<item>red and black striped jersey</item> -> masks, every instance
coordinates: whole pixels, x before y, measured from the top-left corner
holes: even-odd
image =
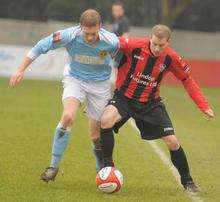
[[[169,47],[165,48],[159,57],[155,57],[152,53],[150,49],[150,40],[147,38],[129,38],[120,37],[120,49],[124,54],[124,55],[118,68],[118,71],[116,83],[116,89],[118,92],[126,97],[141,103],[147,103],[156,99],[160,99],[160,88],[161,82],[163,78],[168,72],[172,72],[176,78],[182,81],[187,91],[202,111],[209,109],[208,103],[205,98],[202,94],[198,86],[192,78],[190,72],[189,66],[173,49]]]

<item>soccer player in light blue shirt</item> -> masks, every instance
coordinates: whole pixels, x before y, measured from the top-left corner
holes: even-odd
[[[71,126],[75,119],[77,111],[86,97],[88,102],[86,110],[89,120],[90,135],[93,145],[93,150],[96,160],[96,166],[97,172],[102,166],[102,153],[99,140],[100,134],[100,118],[104,108],[110,96],[110,83],[111,67],[110,65],[111,59],[116,53],[119,47],[119,42],[116,35],[101,28],[101,18],[99,13],[92,9],[88,9],[80,16],[80,25],[66,29],[58,31],[47,37],[42,39],[32,48],[24,59],[16,72],[10,79],[10,86],[14,86],[22,80],[26,69],[37,57],[50,51],[61,47],[65,47],[68,53],[68,62],[64,69],[63,90],[63,94],[62,98],[63,104],[63,113],[55,131],[52,149],[52,154],[50,166],[41,174],[41,179],[47,182],[55,179],[59,168],[59,163],[69,140]]]

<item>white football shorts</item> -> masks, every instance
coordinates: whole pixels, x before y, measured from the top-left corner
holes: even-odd
[[[62,82],[63,82],[63,91],[62,100],[63,100],[69,97],[73,97],[79,100],[82,104],[85,99],[87,99],[86,113],[92,119],[100,121],[101,116],[105,107],[106,106],[111,95],[111,85],[110,80],[102,81],[98,82],[92,81],[84,81],[71,77],[65,77]]]

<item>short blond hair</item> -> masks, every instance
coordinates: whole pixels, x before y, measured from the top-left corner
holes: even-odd
[[[101,17],[100,15],[96,10],[92,9],[88,9],[84,11],[81,15],[80,19],[80,23],[82,26],[91,27],[96,26],[101,24]]]
[[[168,39],[166,40],[169,40],[171,36],[171,30],[168,26],[160,24],[157,24],[159,25],[155,25],[152,29],[151,32],[151,36],[153,36],[153,35],[159,38],[159,39],[166,38]]]

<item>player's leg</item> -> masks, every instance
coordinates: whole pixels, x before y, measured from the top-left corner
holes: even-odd
[[[190,175],[189,168],[186,156],[178,140],[174,134],[174,131],[173,126],[165,107],[163,103],[162,102],[158,102],[151,110],[146,111],[146,113],[142,115],[136,115],[140,118],[136,120],[136,124],[139,129],[141,133],[142,138],[145,139],[150,140],[162,138],[168,147],[169,151],[170,149],[171,160],[174,165],[177,169],[181,177],[181,182],[187,190],[190,186],[192,192],[193,187],[196,188],[196,186],[193,182],[192,178]]]
[[[101,148],[100,143],[100,119],[104,109],[107,104],[110,97],[110,82],[109,81],[105,81],[101,82],[91,82],[84,86],[87,93],[87,102],[88,100],[87,106],[85,110],[89,118],[89,130],[90,136],[92,143],[92,149],[96,162],[96,171],[98,172],[103,166],[103,157]]]
[[[189,168],[187,160],[185,153],[180,144],[176,136],[172,135],[170,135],[162,137],[163,140],[166,144],[170,152],[170,154],[171,160],[173,164],[177,169],[181,177],[181,182],[183,185],[186,184],[187,181],[192,181],[192,177],[190,175]]]
[[[92,149],[96,162],[96,169],[97,173],[104,165],[103,164],[103,156],[101,148],[100,139],[100,121],[95,120],[91,118],[89,120],[89,128],[90,136],[92,143]]]
[[[71,131],[71,127],[76,117],[77,111],[80,105],[80,101],[78,99],[71,97],[70,97],[63,100],[63,111],[60,122],[56,128],[53,142],[52,153],[52,157],[50,166],[53,167],[58,167],[60,160],[69,141],[70,131]]]
[[[41,174],[41,179],[47,182],[54,179],[56,176],[58,171],[59,163],[66,148],[69,141],[71,126],[76,118],[76,114],[81,102],[83,102],[83,101],[85,97],[85,92],[81,89],[81,85],[79,80],[72,78],[65,78],[63,82],[64,84],[64,88],[62,100],[63,100],[63,112],[60,121],[55,130],[53,143],[52,148],[51,162],[49,167]]]
[[[64,99],[63,102],[63,112],[61,118],[61,119],[55,130],[52,148],[51,162],[49,167],[42,173],[41,178],[43,180],[47,182],[51,180],[54,180],[58,172],[59,163],[68,144],[71,130],[71,126],[74,121],[76,117],[77,109],[78,109],[80,105],[80,101],[78,99],[71,97]]]
[[[193,180],[190,174],[189,167],[186,155],[177,138],[174,134],[174,130],[171,121],[167,112],[164,105],[162,105],[160,109],[161,110],[160,114],[158,111],[158,115],[159,115],[161,120],[163,132],[161,130],[162,136],[163,137],[161,137],[168,147],[170,154],[171,160],[173,164],[177,169],[180,175],[181,181],[181,183],[185,189],[193,193],[197,192],[198,188],[193,181]]]
[[[168,135],[163,137],[162,138],[166,144],[170,152],[170,154],[171,160],[173,164],[177,169],[180,175],[181,179],[181,183],[184,187],[187,190],[194,193],[198,191],[198,186],[196,186],[190,174],[189,166],[188,163],[186,155],[178,140],[176,136],[172,135]]]
[[[113,127],[115,124],[115,123],[120,121],[122,117],[121,116],[118,111],[116,107],[112,105],[108,105],[105,109],[103,114],[101,118],[101,145],[103,153],[104,166],[114,166],[114,164],[112,156],[113,156],[114,140]]]

